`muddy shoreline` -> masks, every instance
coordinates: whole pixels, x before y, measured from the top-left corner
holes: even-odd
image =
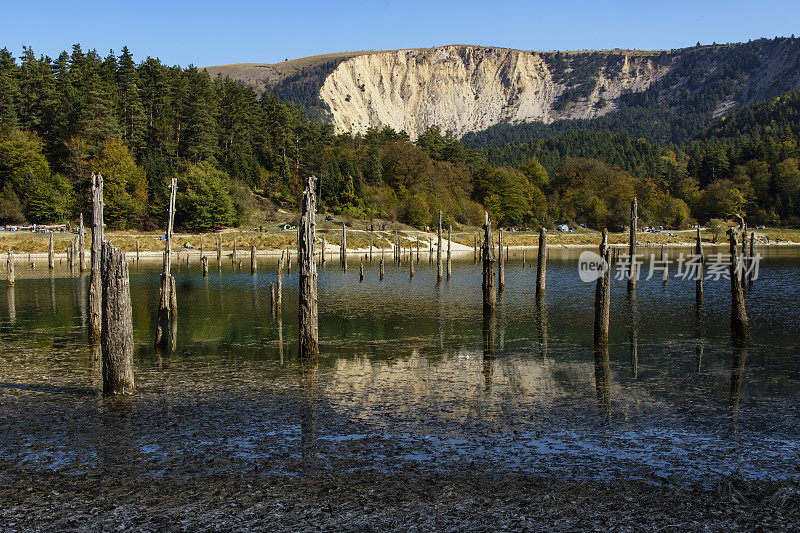
[[[797,484],[720,479],[712,488],[623,481],[609,483],[569,481],[525,476],[500,476],[465,471],[444,475],[406,472],[390,475],[309,471],[296,477],[250,473],[191,478],[130,478],[122,472],[93,472],[81,477],[10,469],[14,480],[0,487],[0,528],[4,531],[105,531],[113,529],[144,531],[232,531],[261,530],[384,531],[431,530],[443,531],[620,530],[793,530],[800,521],[799,488]]]

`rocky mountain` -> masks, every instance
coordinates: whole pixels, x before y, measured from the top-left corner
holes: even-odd
[[[691,114],[691,122],[706,123],[740,105],[760,101],[800,87],[800,38],[775,38],[735,44],[702,46],[666,51],[644,51],[624,50],[570,52],[539,52],[464,45],[449,45],[435,48],[337,54],[300,59],[271,65],[246,64],[206,67],[212,75],[226,75],[306,106],[317,118],[330,122],[337,132],[364,132],[369,128],[389,127],[409,132],[414,138],[433,125],[452,131],[456,138],[497,125],[510,126],[531,123],[547,124],[564,120],[593,120],[635,110],[645,123],[650,110],[660,110],[662,114]]]

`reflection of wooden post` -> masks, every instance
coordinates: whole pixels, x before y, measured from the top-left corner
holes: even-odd
[[[546,278],[547,250],[547,246],[545,229],[543,227],[540,229],[537,270],[537,276],[536,295],[537,299],[544,298],[545,294]]]
[[[698,267],[696,282],[696,303],[699,304],[703,301],[703,278],[704,274],[703,269],[704,263],[704,259],[701,240],[700,229],[698,224],[696,239],[695,252],[695,260],[697,261]]]
[[[175,283],[171,273],[171,252],[175,207],[175,199],[177,188],[177,178],[172,178],[170,185],[170,192],[168,208],[168,218],[165,236],[165,249],[163,257],[163,269],[161,279],[161,292],[156,327],[155,346],[160,349],[167,349],[170,344],[170,330],[171,322],[177,320],[177,307],[176,294],[174,294]]]
[[[102,321],[101,336],[102,358],[103,393],[109,395],[132,393],[134,389],[134,379],[132,363],[134,345],[133,340],[132,310],[129,284],[128,265],[124,254],[108,242],[104,242],[102,248],[101,272],[102,294]]]
[[[502,228],[498,228],[498,251],[499,255],[498,260],[499,287],[499,291],[503,292],[505,288],[505,259],[503,253],[503,232]]]
[[[437,254],[437,282],[441,282],[443,275],[443,270],[441,249],[442,247],[442,211],[439,211],[438,220],[438,231]]]
[[[53,234],[51,229],[49,235],[48,261],[48,268],[53,271],[54,268],[54,239]]]
[[[744,295],[741,280],[744,274],[744,270],[737,252],[737,244],[736,231],[730,229],[730,267],[731,289],[731,325],[734,338],[740,340],[747,339],[749,335],[749,325],[748,318],[746,313]]]
[[[608,246],[608,237],[607,230],[604,229],[601,243],[599,249],[599,255],[604,260],[603,271],[599,273],[596,284],[595,297],[594,340],[595,351],[608,346],[609,333],[610,311],[610,250]]]
[[[14,264],[13,253],[11,248],[9,245],[7,260],[7,279],[9,288],[15,284]]]
[[[496,308],[497,296],[495,288],[494,269],[494,253],[492,236],[491,231],[491,224],[488,216],[488,212],[485,212],[483,255],[483,281],[482,285],[483,293],[483,305],[484,313],[493,312]]]
[[[95,340],[100,340],[102,325],[102,303],[101,299],[102,287],[100,273],[103,233],[103,177],[99,174],[92,174],[92,238],[90,284],[89,296],[90,318],[90,337]]]
[[[631,291],[636,289],[637,276],[636,261],[637,232],[638,216],[638,202],[636,196],[631,203],[630,225],[629,244],[629,261],[630,261],[628,277],[628,290]]]
[[[318,339],[318,312],[317,289],[317,274],[315,258],[315,220],[316,198],[315,177],[309,175],[303,195],[302,207],[298,238],[299,297],[299,349],[301,358],[314,358],[319,354]]]

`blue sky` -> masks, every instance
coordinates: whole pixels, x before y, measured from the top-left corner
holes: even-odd
[[[272,62],[328,52],[421,47],[458,43],[487,45],[536,50],[606,49],[611,48],[664,49],[716,42],[720,43],[800,33],[800,2],[795,1],[636,1],[470,1],[326,1],[157,1],[147,0],[123,2],[75,1],[0,0],[0,45],[18,55],[23,45],[30,45],[37,52],[53,56],[79,42],[86,49],[95,48],[102,54],[128,45],[138,61],[151,54],[170,64],[201,66],[237,62]]]

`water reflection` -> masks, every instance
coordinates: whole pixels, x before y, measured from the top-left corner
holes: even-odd
[[[7,298],[8,311],[9,323],[12,325],[16,324],[17,320],[16,314],[15,285],[9,285],[6,290]]]
[[[629,353],[631,372],[634,379],[638,379],[639,357],[639,348],[638,344],[639,328],[639,308],[637,298],[636,290],[634,289],[628,292],[629,314],[628,326],[629,334]]]
[[[536,315],[537,337],[537,344],[540,357],[544,360],[547,359],[548,351],[548,324],[547,305],[545,297],[542,296],[536,299]]]
[[[610,416],[610,410],[611,406],[610,395],[611,380],[610,367],[609,348],[607,344],[601,343],[594,351],[594,369],[596,393],[598,406],[606,413]]]

